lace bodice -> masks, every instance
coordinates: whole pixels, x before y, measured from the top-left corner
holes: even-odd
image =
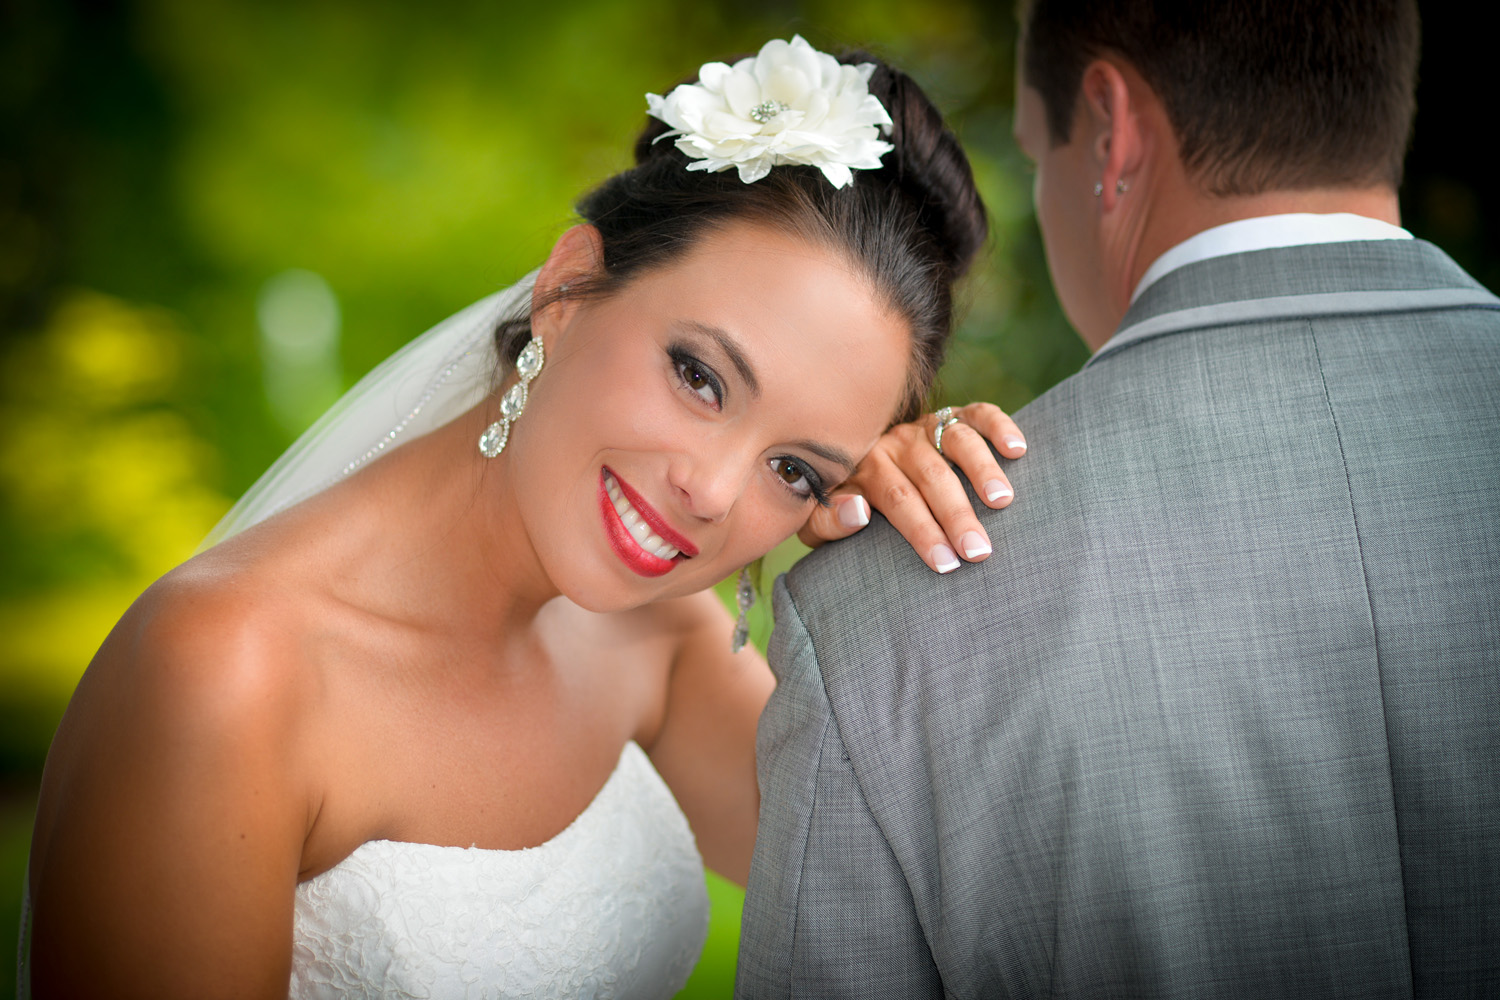
[[[295,900],[292,998],[374,997],[421,998],[577,997],[668,998],[683,987],[706,936],[708,906],[700,857],[684,816],[641,748],[630,742],[602,791],[571,825],[544,845],[515,852],[382,841],[366,842],[335,867],[298,886]]]

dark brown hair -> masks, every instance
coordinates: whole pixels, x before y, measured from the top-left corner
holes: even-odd
[[[893,309],[908,322],[912,335],[912,357],[907,391],[894,420],[910,420],[920,413],[941,360],[953,320],[952,284],[965,273],[987,236],[987,218],[965,154],[933,104],[910,77],[866,53],[856,52],[839,57],[844,64],[875,63],[869,87],[894,120],[888,140],[894,147],[879,170],[856,171],[852,184],[836,190],[814,166],[778,166],[758,182],[743,184],[734,170],[717,173],[686,170],[690,160],[668,139],[658,140],[669,126],[650,118],[635,145],[636,166],[611,177],[577,203],[580,215],[602,233],[604,273],[597,281],[569,284],[568,296],[607,295],[646,270],[668,264],[690,250],[705,234],[736,220],[764,223],[840,253],[863,270]],[[513,359],[529,332],[529,319],[503,325],[496,333],[502,359]]]
[[[1084,67],[1097,56],[1114,53],[1131,63],[1161,100],[1179,142],[1183,164],[1215,195],[1240,195],[1274,191],[1387,183],[1398,187],[1411,128],[1421,29],[1414,0],[1020,0],[1024,80],[1041,93],[1053,144],[1069,140]]]

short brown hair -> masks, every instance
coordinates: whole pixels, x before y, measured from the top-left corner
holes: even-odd
[[[1024,80],[1041,94],[1053,143],[1069,140],[1084,67],[1099,55],[1114,54],[1130,62],[1161,100],[1178,140],[1184,165],[1215,195],[1387,183],[1399,186],[1413,115],[1420,32],[1415,0],[1020,0]]]

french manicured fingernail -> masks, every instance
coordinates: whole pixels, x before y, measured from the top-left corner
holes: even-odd
[[[839,500],[837,515],[840,523],[844,526],[850,528],[858,528],[869,524],[870,516],[868,504],[862,496],[855,495]]]
[[[969,531],[960,537],[960,545],[967,559],[973,560],[981,556],[989,555],[993,549],[984,535],[977,531]]]
[[[932,549],[930,555],[931,561],[937,572],[945,574],[953,571],[960,567],[960,562],[952,549],[946,545],[940,544]]]
[[[1024,453],[1027,447],[1025,441],[1018,437],[1010,436],[1005,438],[1005,444],[1012,450],[1018,450]]]
[[[987,500],[993,503],[1005,498],[1013,496],[1013,490],[1002,481],[997,479],[993,479],[985,482],[985,489]]]

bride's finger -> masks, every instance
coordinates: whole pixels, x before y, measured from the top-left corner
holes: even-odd
[[[929,441],[902,431],[903,447],[876,450],[857,475],[862,489],[873,507],[885,516],[930,567],[940,573],[950,572],[960,566],[960,558],[979,562],[991,553],[989,537],[977,519],[961,480]]]
[[[957,417],[991,442],[1005,458],[1016,459],[1023,456],[1027,449],[1026,441],[1015,421],[999,407],[991,403],[979,402],[968,404],[953,411]],[[946,437],[944,443],[947,452]]]
[[[816,548],[827,542],[847,537],[869,523],[870,509],[868,502],[859,493],[842,493],[832,496],[830,506],[816,506],[798,533],[798,538],[810,548]]]
[[[944,458],[958,467],[968,479],[976,493],[990,508],[999,509],[1008,505],[1014,497],[1014,491],[984,437],[973,427],[961,422],[947,427],[942,438]]]

